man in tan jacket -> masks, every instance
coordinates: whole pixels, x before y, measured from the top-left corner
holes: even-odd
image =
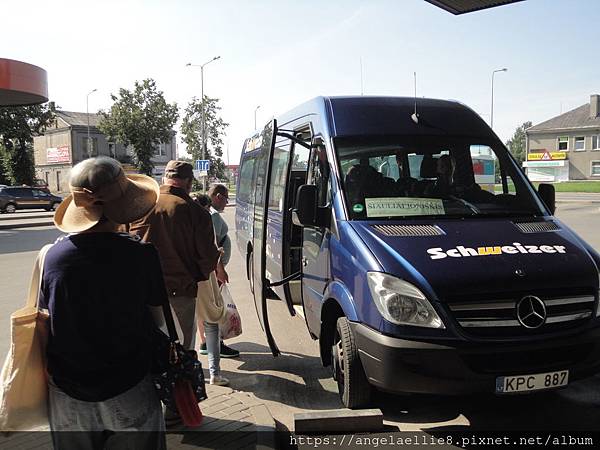
[[[210,214],[203,208],[192,200],[190,196],[193,178],[193,169],[190,163],[172,160],[167,164],[159,198],[155,208],[150,214],[130,226],[130,232],[139,236],[145,241],[153,243],[158,250],[170,302],[179,322],[183,335],[183,347],[193,350],[196,331],[195,318],[195,308],[197,292],[197,283],[208,279],[211,272],[216,270],[217,279],[227,279],[227,274],[219,261],[220,253],[215,243],[214,231]]]

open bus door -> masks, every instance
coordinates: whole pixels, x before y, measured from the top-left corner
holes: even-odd
[[[277,148],[276,143],[278,137],[292,140],[310,149],[310,146],[292,135],[288,134],[283,130],[278,135],[277,122],[274,120],[265,126],[261,134],[261,151],[257,161],[257,165],[255,181],[255,202],[253,222],[253,244],[251,276],[254,288],[253,292],[255,305],[260,324],[264,331],[273,356],[277,356],[281,353],[275,341],[270,328],[267,305],[267,298],[277,298],[272,288],[279,286],[283,287],[283,296],[291,315],[295,315],[291,292],[287,283],[300,277],[300,271],[290,274],[290,268],[282,261],[290,257],[289,250],[290,230],[284,225],[291,220],[291,211],[288,218],[287,207],[289,199],[284,203],[284,211],[279,211],[279,216],[276,221],[277,212],[269,209],[272,194],[279,190],[270,188],[274,184],[282,180],[272,180],[275,176],[274,163],[278,171],[283,168],[289,174],[294,159],[289,149]],[[276,255],[280,255],[281,260],[279,265],[273,263]]]
[[[268,209],[268,199],[270,187],[270,179],[275,143],[276,119],[265,126],[261,134],[261,151],[257,161],[255,193],[255,203],[253,223],[253,234],[252,273],[254,290],[253,295],[259,321],[266,335],[268,344],[274,356],[278,356],[280,352],[275,342],[271,332],[268,318],[267,301],[268,280],[266,278],[266,248]]]

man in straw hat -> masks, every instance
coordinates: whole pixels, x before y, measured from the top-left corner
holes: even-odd
[[[193,350],[196,331],[195,314],[198,283],[207,281],[214,270],[217,278],[225,280],[227,276],[219,259],[221,254],[216,245],[211,217],[207,210],[192,200],[190,195],[193,179],[193,167],[187,162],[171,160],[166,166],[158,202],[153,211],[142,220],[131,224],[130,231],[136,234],[146,241],[151,242],[157,247],[162,265],[170,302],[179,322],[183,335],[183,347]],[[208,358],[212,384],[220,384],[221,377],[218,362],[211,353]],[[218,326],[214,334],[218,346]]]
[[[58,239],[48,252],[45,261],[40,296],[40,307],[49,309],[51,328],[47,349],[47,365],[49,376],[49,417],[54,447],[88,449],[118,446],[126,443],[133,448],[166,448],[162,408],[149,374],[153,350],[149,331],[153,323],[148,305],[158,307],[168,300],[156,248],[127,234],[118,232],[120,226],[141,218],[154,208],[159,195],[159,185],[152,179],[143,175],[125,175],[119,163],[112,158],[99,157],[85,160],[73,167],[70,174],[70,193],[55,212],[54,221],[58,229],[68,234]],[[139,430],[145,433],[126,433]]]

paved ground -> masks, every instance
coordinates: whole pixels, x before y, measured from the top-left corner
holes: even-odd
[[[202,425],[197,428],[186,428],[182,426],[170,429],[167,434],[167,446],[168,450],[201,449],[215,449],[276,448],[275,435],[274,431],[275,423],[269,411],[263,403],[250,393],[237,392],[230,388],[207,385],[207,391],[209,398],[200,404],[204,416]],[[52,449],[51,438],[49,432],[38,432],[34,433],[22,433],[5,436],[0,436],[0,449],[13,450],[33,450]]]
[[[576,193],[560,192],[556,192],[556,201],[561,203],[570,202],[579,202],[600,203],[600,193]]]
[[[275,444],[275,422],[264,401],[258,398],[251,393],[239,391],[240,387],[232,384],[235,389],[207,385],[208,399],[200,404],[204,417],[203,425],[196,430],[185,430],[181,428],[170,431],[167,440],[169,449],[206,448],[273,448]],[[38,250],[46,243],[51,242],[61,233],[53,227],[43,226],[0,230],[0,277],[3,295],[0,304],[0,330],[0,358],[4,358],[9,346],[9,315],[20,306],[24,300],[33,263]],[[51,448],[49,433],[13,435],[9,440],[0,437],[0,449],[40,449]],[[46,221],[45,215],[36,219],[29,217],[34,214],[30,211],[26,220]],[[207,368],[207,356],[200,356],[206,370]]]
[[[228,268],[231,280],[230,288],[242,315],[244,334],[228,343],[242,351],[240,359],[222,360],[223,374],[230,379],[232,388],[253,393],[257,400],[267,406],[279,430],[293,430],[293,414],[299,412],[315,412],[340,408],[336,387],[327,368],[322,367],[319,360],[317,342],[310,338],[300,315],[291,318],[281,302],[269,302],[269,312],[275,337],[283,353],[279,358],[272,358],[257,318],[245,273],[245,264],[235,248]],[[456,397],[379,395],[375,404],[383,410],[385,423],[389,430],[409,432],[423,430],[434,433],[457,429],[467,432],[482,430],[546,429],[551,430],[597,430],[600,422],[600,376],[574,384],[567,389],[534,396],[522,396],[511,398],[500,398],[493,396],[466,396]],[[24,296],[24,288],[35,253],[44,244],[59,233],[50,227],[17,230],[0,230],[0,279],[6,288],[0,307],[0,330],[6,329],[7,315]],[[600,211],[597,204],[569,201],[558,204],[557,216],[593,246],[600,250]],[[233,208],[228,208],[225,217],[233,234]],[[0,354],[5,351],[3,340],[5,336],[0,332]]]

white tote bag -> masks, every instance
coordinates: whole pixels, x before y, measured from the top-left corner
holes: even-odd
[[[11,339],[10,348],[0,375],[0,431],[24,431],[48,429],[47,401],[48,397],[48,379],[46,367],[46,347],[49,329],[49,317],[47,311],[40,311],[38,307],[39,292],[41,284],[45,256],[51,244],[43,247],[38,254],[31,279],[28,297],[24,307],[11,314]]]

